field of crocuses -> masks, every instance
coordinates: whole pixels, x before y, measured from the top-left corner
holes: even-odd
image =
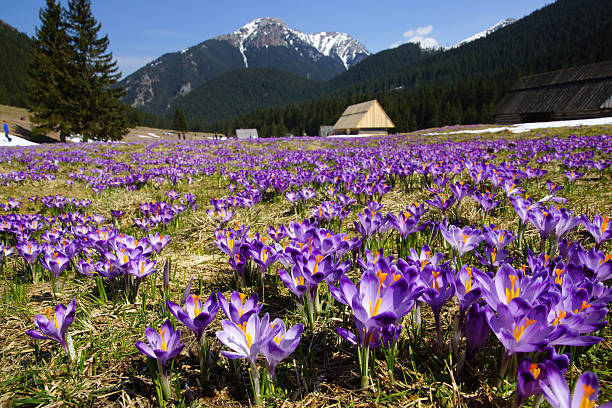
[[[612,294],[612,138],[605,129],[575,128],[526,134],[464,135],[411,135],[354,139],[273,139],[250,141],[206,141],[64,144],[0,149],[0,269],[1,281],[0,406],[366,406],[481,407],[540,406],[590,408],[612,400],[612,332],[607,321]]]

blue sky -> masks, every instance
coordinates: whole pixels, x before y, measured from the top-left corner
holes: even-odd
[[[165,53],[181,50],[213,37],[231,32],[258,17],[277,17],[282,19],[292,28],[309,33],[324,31],[346,32],[365,45],[370,52],[377,52],[407,41],[422,41],[426,44],[443,46],[452,45],[509,17],[520,18],[552,2],[552,0],[448,0],[432,1],[394,0],[364,1],[312,0],[308,1],[282,0],[237,0],[221,1],[199,0],[179,0],[175,2],[156,0],[92,0],[92,10],[96,19],[102,23],[101,34],[109,34],[110,48],[123,74],[128,74]],[[44,6],[46,0],[21,0],[13,6],[3,8],[0,18],[19,30],[32,36],[40,23],[38,15],[40,8]],[[67,4],[67,0],[62,0],[62,4]]]

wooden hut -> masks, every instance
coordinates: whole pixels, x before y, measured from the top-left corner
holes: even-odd
[[[612,116],[612,61],[606,61],[582,66],[523,77],[518,80],[494,109],[495,123],[515,123],[573,119],[594,118],[608,116]]]
[[[237,139],[256,139],[258,138],[258,134],[257,129],[236,129],[236,135]]]
[[[362,135],[366,134],[379,135],[386,135],[390,129],[396,127],[377,100],[372,100],[365,102],[348,106],[334,126],[334,131],[336,135]]]

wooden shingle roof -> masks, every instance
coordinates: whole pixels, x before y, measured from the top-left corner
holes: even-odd
[[[494,109],[496,115],[519,113],[542,112],[573,112],[588,111],[609,108],[612,99],[612,61],[605,62],[539,74],[520,78]]]

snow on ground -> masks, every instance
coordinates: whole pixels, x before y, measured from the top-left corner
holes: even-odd
[[[544,122],[526,123],[516,124],[511,126],[490,128],[473,130],[465,130],[449,132],[438,132],[428,133],[424,135],[456,134],[468,134],[493,133],[507,130],[513,133],[522,133],[537,129],[564,127],[590,126],[605,125],[612,124],[612,117],[604,117],[606,118],[585,119],[560,121]]]
[[[6,147],[25,146],[29,146],[38,145],[38,144],[11,134],[9,137],[11,138],[11,142],[7,141],[5,136],[4,133],[0,133],[0,147]]]
[[[139,138],[148,139],[152,138],[151,137],[146,135],[138,135]]]
[[[147,133],[148,136],[156,138],[157,138],[161,137],[159,136],[154,133]]]

